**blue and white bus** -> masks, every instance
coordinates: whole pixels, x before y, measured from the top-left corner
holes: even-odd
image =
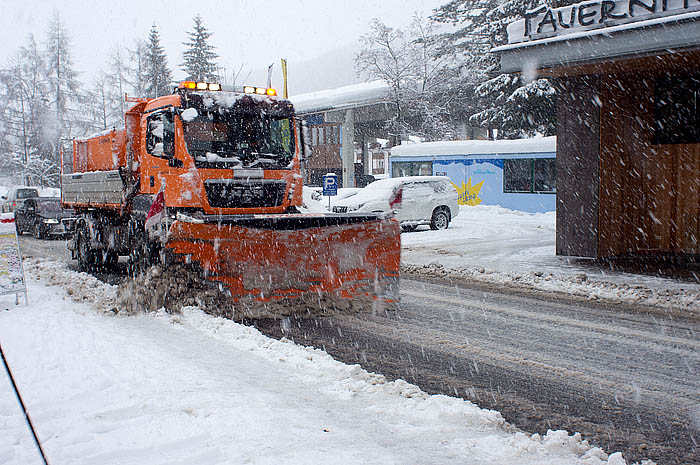
[[[499,205],[506,208],[530,212],[556,211],[556,136],[539,138],[512,140],[479,140],[434,142],[393,146],[389,160],[389,171],[393,177],[420,175],[440,175],[449,177],[459,193],[459,203],[463,205]]]

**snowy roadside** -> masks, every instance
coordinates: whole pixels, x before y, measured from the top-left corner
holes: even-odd
[[[554,212],[533,214],[510,210],[495,206],[462,206],[459,214],[445,231],[431,231],[425,227],[415,232],[402,234],[402,272],[407,276],[422,276],[474,281],[506,288],[515,288],[553,293],[563,293],[586,299],[678,309],[700,313],[700,284],[628,273],[606,271],[585,267],[581,264],[555,255],[555,233],[556,217]]]
[[[71,272],[58,262],[32,260],[28,264],[30,305],[15,307],[10,296],[0,297],[0,337],[50,459],[55,463],[105,464],[110,463],[275,463],[316,464],[374,463],[585,464],[625,464],[620,453],[610,455],[563,431],[531,436],[514,430],[496,411],[483,410],[459,398],[429,395],[403,380],[388,382],[384,377],[334,360],[321,350],[269,338],[252,328],[208,315],[191,306],[177,316],[161,312],[126,317],[117,311],[116,289],[82,273]],[[28,464],[37,456],[7,379],[0,380],[0,464]]]

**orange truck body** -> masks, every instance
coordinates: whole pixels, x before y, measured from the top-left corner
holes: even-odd
[[[236,91],[190,90],[181,86],[174,94],[139,102],[125,114],[125,128],[74,141],[71,172],[62,173],[62,199],[64,206],[76,209],[79,215],[74,236],[69,246],[82,269],[113,265],[121,255],[128,255],[132,272],[155,263],[182,263],[195,268],[210,280],[223,285],[235,301],[250,302],[324,295],[344,299],[367,297],[374,303],[397,304],[400,253],[400,228],[393,218],[372,214],[303,213],[301,162],[304,148],[302,125],[295,120],[292,104],[285,99]]]

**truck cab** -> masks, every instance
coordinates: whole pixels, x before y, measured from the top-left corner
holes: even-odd
[[[282,213],[301,203],[302,179],[299,175],[298,133],[295,129],[293,106],[288,100],[277,98],[273,89],[246,87],[240,92],[224,92],[218,84],[182,82],[175,94],[149,101],[143,108],[140,124],[140,145],[142,149],[136,164],[141,194],[155,194],[163,189],[167,206],[205,215]]]

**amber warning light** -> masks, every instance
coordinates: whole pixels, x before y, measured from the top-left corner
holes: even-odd
[[[179,88],[193,90],[199,90],[220,91],[221,89],[221,85],[217,83],[210,83],[190,81],[183,81],[179,83]]]
[[[264,88],[249,86],[244,86],[243,90],[244,92],[245,93],[262,95],[275,96],[277,95],[276,90],[272,88]]]

